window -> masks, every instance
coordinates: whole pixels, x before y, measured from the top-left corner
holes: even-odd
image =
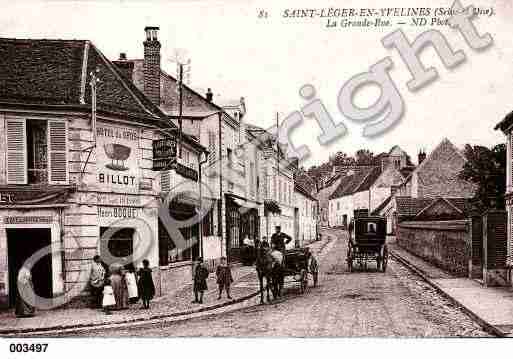
[[[202,227],[204,236],[210,236],[214,235],[214,211],[215,203],[212,203],[212,206],[209,211],[205,216],[203,219]]]
[[[208,149],[209,153],[208,156],[208,161],[209,165],[211,165],[215,162],[216,158],[216,136],[215,132],[209,130],[208,135]]]
[[[249,184],[250,188],[250,195],[253,196],[255,195],[254,176],[255,176],[255,164],[252,162],[250,162]]]
[[[277,180],[276,176],[273,176],[273,199],[278,200],[277,193]]]
[[[229,165],[231,166],[232,164],[233,158],[232,153],[232,149],[228,148],[227,149],[227,160]]]
[[[340,202],[337,202],[337,210],[340,210]]]
[[[63,121],[24,119],[6,119],[7,156],[7,183],[12,184],[39,184],[43,183],[58,184],[66,184],[68,180],[67,155],[67,123]]]

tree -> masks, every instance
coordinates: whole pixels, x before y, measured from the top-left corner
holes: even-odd
[[[374,162],[374,156],[372,152],[370,150],[366,149],[359,149],[355,154],[356,160],[356,164],[359,165],[372,165]]]
[[[464,154],[467,159],[467,161],[459,174],[460,178],[474,183],[478,186],[474,199],[477,207],[482,211],[493,207],[504,208],[504,196],[506,184],[506,144],[499,144],[491,148],[480,146],[473,146],[466,144]]]

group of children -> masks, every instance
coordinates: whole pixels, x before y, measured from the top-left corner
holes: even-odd
[[[193,284],[194,297],[193,303],[203,304],[203,299],[204,291],[208,289],[206,280],[207,280],[209,273],[208,269],[203,261],[201,257],[197,258],[195,266],[193,268]],[[226,291],[227,297],[228,299],[232,299],[230,292],[230,286],[233,281],[233,279],[230,266],[227,263],[227,259],[222,256],[220,263],[216,269],[216,274],[219,293],[218,296],[219,301],[222,297],[223,290]]]
[[[110,314],[112,309],[124,309],[128,307],[128,303],[134,304],[140,299],[142,300],[143,308],[148,310],[150,301],[155,296],[155,288],[152,276],[152,271],[149,267],[149,261],[146,259],[142,261],[143,267],[138,271],[136,276],[134,265],[128,266],[126,273],[122,268],[113,270],[111,276],[105,279],[103,290],[103,294],[102,307],[107,314]]]

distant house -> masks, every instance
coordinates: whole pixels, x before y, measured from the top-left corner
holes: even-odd
[[[419,211],[430,203],[436,198],[456,199],[454,198],[467,199],[474,197],[475,185],[470,182],[460,179],[458,176],[466,161],[464,155],[445,137],[425,159],[422,153],[419,156],[419,164],[393,192],[390,197],[374,210],[374,214],[381,215],[387,217],[388,229],[388,233],[395,233],[395,227],[405,214],[410,215],[410,210],[405,210],[402,204],[409,203],[407,208],[411,208],[413,212]]]
[[[353,215],[354,210],[359,209],[369,209],[372,195],[371,188],[374,183],[381,173],[381,169],[378,165],[374,167],[361,169],[356,171],[352,174],[342,177],[338,187],[329,198],[329,221],[331,226],[347,226]]]

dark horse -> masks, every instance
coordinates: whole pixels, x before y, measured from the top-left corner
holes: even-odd
[[[267,301],[270,302],[269,290],[272,290],[273,298],[275,299],[281,296],[282,278],[282,271],[281,264],[277,263],[272,256],[269,248],[258,247],[256,250],[256,260],[255,264],[260,286],[260,295],[261,299],[260,303],[264,304],[264,288],[263,281],[265,277],[266,283]]]

